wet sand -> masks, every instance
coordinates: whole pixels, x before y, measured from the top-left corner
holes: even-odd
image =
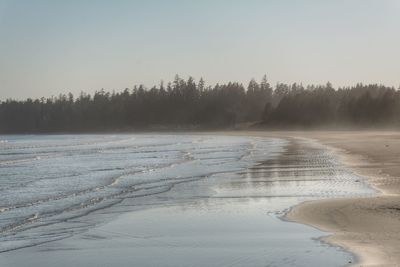
[[[286,136],[300,138],[310,138],[316,140],[329,147],[341,158],[343,163],[352,169],[358,174],[368,177],[370,185],[379,190],[380,194],[374,197],[331,199],[306,202],[295,207],[287,216],[291,220],[302,223],[312,225],[322,230],[334,233],[334,235],[324,239],[328,242],[339,245],[355,253],[358,257],[357,261],[353,266],[400,266],[400,137],[400,133],[385,131],[380,132],[364,131],[333,131],[299,132],[249,132],[245,134],[268,136]]]

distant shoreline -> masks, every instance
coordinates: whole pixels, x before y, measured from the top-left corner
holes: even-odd
[[[346,132],[361,133],[371,132],[380,133],[399,131],[400,127],[396,126],[387,126],[378,128],[373,126],[355,127],[341,125],[319,126],[312,127],[280,126],[272,127],[264,125],[249,125],[238,125],[231,127],[214,128],[212,127],[183,127],[149,127],[126,129],[103,130],[67,131],[48,131],[16,132],[0,132],[0,135],[66,135],[70,134],[77,135],[100,134],[128,134],[155,133],[159,134],[170,133],[177,133],[181,134],[188,133],[227,133],[237,135],[243,135],[243,133],[249,133],[252,135],[256,134],[261,135],[278,135],[282,133],[289,136],[304,135],[311,135],[321,133],[342,133]],[[316,136],[314,139],[319,140]]]

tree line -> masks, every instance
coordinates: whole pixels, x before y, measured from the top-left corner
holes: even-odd
[[[325,85],[321,86],[316,86],[312,85],[305,88],[301,85],[295,84],[290,85],[282,84],[277,85],[274,92],[274,98],[279,99],[277,102],[267,103],[263,113],[263,122],[268,125],[283,126],[299,126],[303,127],[332,126],[368,127],[387,126],[395,127],[400,126],[400,92],[394,88],[376,84],[364,85],[360,83],[350,87],[343,87],[335,90],[329,82]]]
[[[354,86],[334,89],[330,83],[318,86],[310,85],[305,87],[301,84],[289,84],[279,83],[272,87],[265,76],[258,82],[252,79],[246,87],[236,82],[207,86],[202,78],[197,82],[191,77],[185,80],[177,75],[173,81],[166,84],[162,82],[157,86],[146,88],[142,85],[119,92],[96,91],[93,95],[82,93],[76,98],[70,93],[66,95],[62,94],[57,97],[24,100],[20,101],[9,99],[0,102],[0,133],[84,132],[105,131],[180,129],[218,129],[231,127],[243,123],[251,123],[267,127],[282,127],[295,126],[312,127],[328,125],[355,125],[359,126],[382,125],[400,125],[400,93],[394,88],[376,84],[368,85],[358,84]]]

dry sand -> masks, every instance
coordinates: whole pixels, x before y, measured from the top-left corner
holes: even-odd
[[[352,266],[400,266],[400,133],[385,131],[319,131],[311,132],[293,131],[291,132],[245,132],[250,135],[301,137],[315,139],[331,148],[342,159],[344,164],[351,168],[358,174],[369,178],[368,182],[380,192],[377,197],[341,199],[334,199],[306,202],[294,208],[287,216],[290,220],[314,226],[322,230],[334,233],[335,234],[324,239],[328,242],[339,245],[355,253],[359,258]]]

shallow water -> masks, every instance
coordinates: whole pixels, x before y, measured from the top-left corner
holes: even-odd
[[[279,219],[290,207],[306,200],[330,197],[366,195],[374,193],[361,179],[342,167],[326,149],[311,141],[204,135],[150,135],[78,135],[40,136],[1,136],[0,151],[0,232],[0,262],[2,266],[58,265],[101,266],[180,266],[307,266],[340,266],[353,259],[351,255],[339,249],[325,245],[315,239],[324,234],[310,227],[283,221]]]

